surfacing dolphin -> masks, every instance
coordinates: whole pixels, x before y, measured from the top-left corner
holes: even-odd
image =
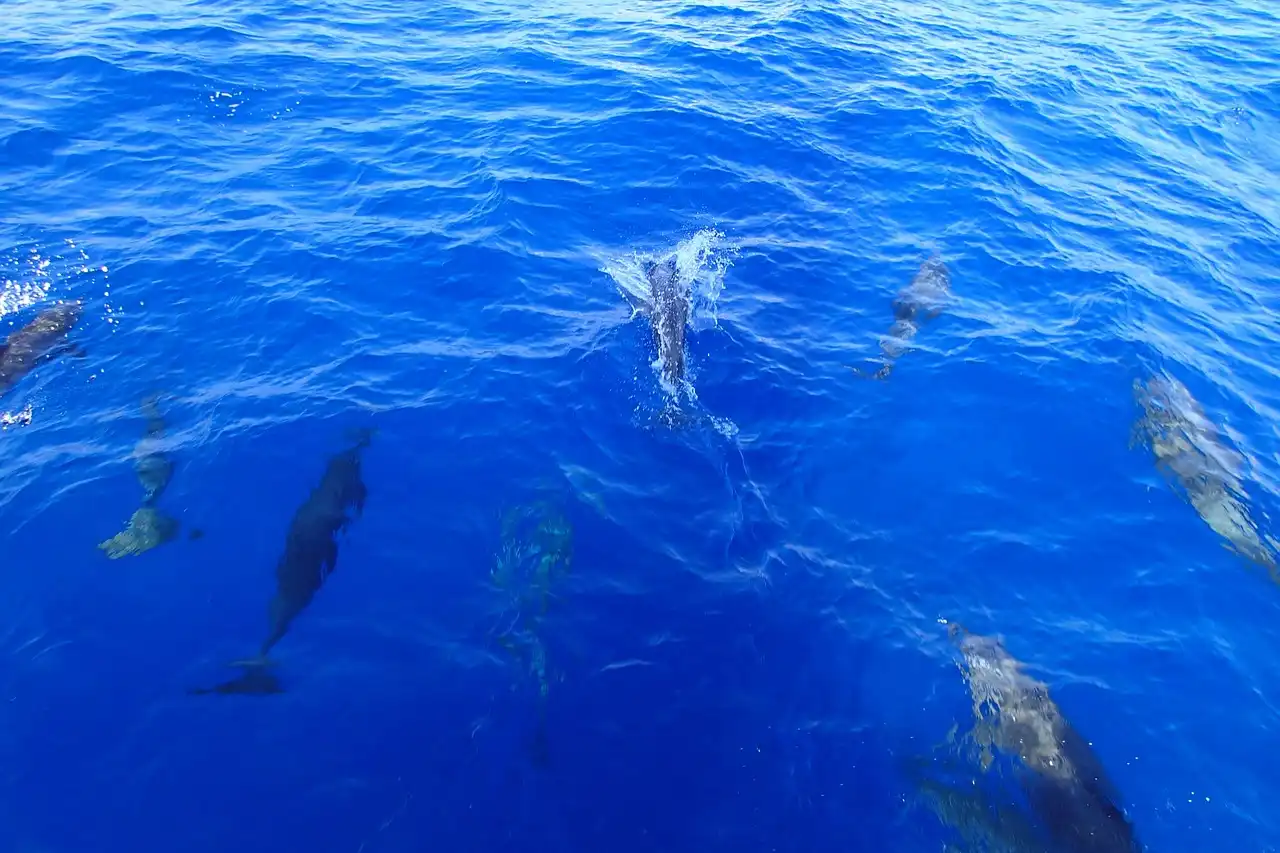
[[[648,263],[645,273],[649,284],[654,336],[664,378],[674,386],[685,377],[685,354],[684,350],[686,330],[690,315],[691,305],[688,284],[682,280],[675,255],[662,261]]]
[[[971,736],[988,756],[992,747],[1018,760],[1020,781],[1032,810],[1039,816],[1050,836],[1062,849],[1074,853],[1137,853],[1142,850],[1131,824],[1117,804],[1119,798],[1090,744],[1074,729],[1051,698],[1045,684],[1027,675],[998,639],[974,635],[959,624],[949,625],[949,635],[961,652],[965,663],[961,668],[970,690],[976,724]]]
[[[0,394],[6,392],[38,365],[65,353],[83,357],[84,352],[79,346],[66,343],[67,335],[76,324],[82,313],[82,304],[78,301],[62,301],[43,309],[31,322],[9,335],[6,341],[0,344]]]
[[[286,538],[285,549],[276,566],[276,591],[270,606],[270,629],[255,658],[237,661],[230,665],[247,668],[245,674],[207,692],[234,693],[265,693],[280,692],[276,680],[254,671],[270,664],[269,652],[286,635],[293,620],[304,611],[326,580],[336,568],[337,546],[336,535],[362,514],[368,491],[361,477],[361,451],[370,444],[374,431],[367,429],[358,432],[355,445],[331,457],[320,481],[294,515]]]
[[[897,293],[892,303],[894,321],[887,334],[881,337],[880,346],[883,358],[882,365],[872,373],[857,367],[849,368],[864,378],[887,379],[896,361],[908,348],[911,341],[924,324],[938,316],[951,298],[950,274],[940,257],[936,254],[924,262],[909,284]]]
[[[1184,491],[1186,498],[1209,527],[1222,537],[1229,548],[1267,569],[1275,582],[1280,582],[1274,541],[1265,542],[1249,512],[1242,481],[1243,456],[1225,444],[1218,429],[1186,386],[1169,375],[1152,376],[1146,383],[1134,380],[1134,396],[1142,412],[1131,433],[1130,448],[1143,441],[1150,445],[1159,469]]]

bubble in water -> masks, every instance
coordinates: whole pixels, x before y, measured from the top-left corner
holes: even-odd
[[[27,403],[23,408],[14,412],[0,412],[0,430],[6,430],[12,426],[27,426],[32,422],[33,408],[31,403]]]
[[[0,319],[8,318],[8,325],[14,325],[17,314],[35,306],[63,299],[89,299],[100,293],[104,301],[104,310],[108,318],[120,312],[111,305],[107,266],[93,263],[89,255],[73,240],[67,239],[58,243],[34,241],[0,252]]]

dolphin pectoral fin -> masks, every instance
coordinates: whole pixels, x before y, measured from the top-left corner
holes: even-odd
[[[637,316],[649,318],[652,314],[652,307],[649,303],[623,288],[618,288],[622,293],[624,300],[632,309],[632,321]]]
[[[34,361],[34,365],[41,366],[47,364],[62,356],[68,356],[76,358],[83,358],[87,356],[87,353],[81,345],[72,343],[65,343],[54,347],[40,355]]]

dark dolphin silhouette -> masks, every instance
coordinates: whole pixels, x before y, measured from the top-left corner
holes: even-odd
[[[880,343],[883,361],[878,369],[869,373],[856,367],[849,368],[861,376],[869,378],[887,379],[897,360],[907,349],[911,341],[923,325],[939,316],[951,296],[949,271],[940,258],[935,255],[924,262],[909,284],[896,295],[892,303],[894,322],[886,335],[882,336]]]
[[[255,658],[237,661],[230,665],[246,668],[243,675],[207,692],[234,693],[263,693],[280,692],[274,677],[257,671],[270,665],[269,651],[286,635],[293,620],[304,611],[326,580],[336,568],[337,546],[336,535],[362,514],[368,491],[361,477],[361,451],[370,444],[373,430],[362,430],[355,445],[331,458],[319,483],[295,513],[286,537],[285,549],[276,566],[276,591],[270,606],[270,629]]]
[[[82,304],[78,301],[62,301],[43,309],[30,323],[10,334],[5,342],[0,345],[0,395],[8,390],[40,364],[65,353],[81,356],[85,353],[77,345],[66,344],[66,337],[82,315]]]
[[[337,552],[336,535],[362,514],[368,491],[361,477],[361,452],[371,442],[372,432],[364,431],[354,446],[332,457],[321,480],[294,515],[287,535],[285,549],[276,567],[277,591],[270,606],[271,630],[259,650],[259,659],[265,659],[270,651],[286,634],[292,621],[306,608],[336,566]],[[354,517],[348,515],[348,509],[354,509]]]

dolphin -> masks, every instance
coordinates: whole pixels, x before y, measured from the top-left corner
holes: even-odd
[[[243,694],[264,695],[284,692],[278,681],[268,669],[272,662],[268,657],[269,652],[286,634],[292,621],[304,610],[336,566],[337,550],[336,534],[345,529],[353,518],[347,512],[353,508],[357,518],[362,514],[368,491],[361,478],[361,451],[371,443],[373,429],[357,431],[355,445],[330,458],[321,480],[294,514],[286,539],[285,549],[276,566],[276,592],[270,604],[270,629],[256,657],[234,661],[228,665],[242,668],[242,675],[211,688],[191,688],[189,694]]]
[[[1267,569],[1275,582],[1280,582],[1275,543],[1269,536],[1264,540],[1246,505],[1242,479],[1243,457],[1224,443],[1218,429],[1186,386],[1170,375],[1152,376],[1145,384],[1136,379],[1132,389],[1143,414],[1135,423],[1130,440],[1130,448],[1143,441],[1151,446],[1158,468],[1174,483],[1182,488],[1188,501],[1210,528],[1220,535],[1232,550]]]
[[[213,694],[268,695],[284,692],[276,676],[270,670],[260,666],[246,666],[242,674],[233,679],[221,683],[211,688],[189,688],[187,692],[191,695],[206,695]]]
[[[362,514],[368,491],[361,477],[361,452],[371,442],[372,430],[364,430],[359,433],[355,445],[331,457],[320,481],[294,515],[286,538],[285,549],[276,566],[276,592],[270,605],[270,629],[255,658],[232,665],[265,665],[270,651],[286,634],[293,620],[304,611],[323,584],[336,568],[337,550],[336,535]],[[348,510],[354,510],[354,516],[348,516]]]
[[[949,635],[961,652],[965,663],[961,668],[971,693],[976,724],[972,735],[984,752],[984,761],[988,761],[991,746],[1017,759],[1021,783],[1029,804],[1056,844],[1073,853],[1138,853],[1142,850],[1131,824],[1117,804],[1119,798],[1098,758],[1087,742],[1069,722],[1049,695],[1047,685],[1023,673],[1021,663],[1011,656],[998,639],[973,635],[960,624],[949,625]]]
[[[687,284],[682,282],[676,258],[674,255],[661,262],[649,262],[645,272],[650,288],[653,330],[664,378],[673,385],[685,377],[685,336],[691,308]]]
[[[6,341],[0,344],[0,393],[7,391],[39,364],[65,353],[81,356],[85,353],[79,346],[66,344],[66,337],[79,320],[83,309],[80,301],[60,301],[42,310],[31,322],[9,335]]]
[[[911,282],[896,295],[892,303],[894,322],[886,335],[882,336],[880,343],[883,360],[879,369],[869,373],[857,367],[849,367],[857,374],[866,378],[886,379],[892,370],[897,358],[906,352],[911,341],[923,325],[939,316],[951,298],[950,277],[949,271],[938,255],[934,255],[923,263]]]
[[[142,500],[123,530],[98,545],[110,560],[141,554],[175,538],[181,523],[161,510],[155,505],[171,479],[173,464],[162,448],[162,444],[166,425],[158,404],[158,395],[152,394],[142,400],[141,407],[146,424],[145,433],[134,448],[135,472],[143,492]],[[199,530],[192,530],[189,538],[198,538],[201,534]]]

